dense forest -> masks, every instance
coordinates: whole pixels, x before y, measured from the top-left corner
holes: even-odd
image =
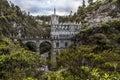
[[[17,32],[18,26],[20,25],[24,33],[22,37],[34,37],[38,36],[40,37],[45,36],[49,36],[50,26],[50,16],[38,16],[34,17],[28,13],[24,12],[26,11],[21,11],[19,7],[10,2],[6,0],[1,0],[0,3],[0,56],[0,80],[120,80],[120,22],[119,20],[115,20],[111,22],[104,22],[97,26],[90,27],[86,25],[85,17],[90,13],[92,14],[92,12],[97,10],[101,5],[106,4],[114,4],[118,6],[119,6],[120,2],[119,0],[103,0],[105,1],[98,0],[94,3],[93,0],[88,0],[89,5],[87,7],[85,4],[84,0],[83,1],[83,5],[79,7],[77,12],[72,15],[66,16],[61,16],[60,18],[60,22],[64,22],[69,21],[73,22],[74,19],[77,23],[81,21],[84,27],[83,28],[76,36],[72,38],[74,44],[73,44],[66,50],[57,55],[57,62],[53,63],[48,60],[49,61],[46,61],[39,55],[35,52],[34,45],[29,45],[29,48],[23,44],[22,43],[20,39],[15,39],[18,33]],[[113,17],[116,17],[117,13],[115,12],[120,13],[120,9],[119,7],[114,9],[114,12],[110,10],[109,11],[109,15]],[[43,68],[46,64],[50,65],[55,67],[50,71],[46,73],[43,69]],[[45,52],[45,48],[49,49],[48,46],[46,47],[42,47],[43,52]],[[45,45],[47,44],[43,44],[43,46]]]

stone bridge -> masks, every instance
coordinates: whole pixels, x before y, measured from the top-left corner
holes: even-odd
[[[30,42],[35,43],[36,47],[36,51],[39,55],[40,53],[40,46],[43,42],[47,42],[51,44],[52,48],[51,49],[51,56],[50,54],[51,58],[51,61],[56,61],[56,56],[55,58],[56,54],[56,53],[60,53],[61,50],[65,50],[66,49],[70,46],[72,42],[71,43],[71,39],[53,39],[49,38],[47,39],[33,38],[27,38],[29,39],[25,38],[27,39],[22,39],[22,43],[25,44],[26,44]]]

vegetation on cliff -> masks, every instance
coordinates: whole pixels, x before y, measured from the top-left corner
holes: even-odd
[[[21,27],[22,31],[22,37],[38,37],[36,36],[40,37],[45,36],[50,36],[47,34],[49,34],[46,30],[46,29],[44,25],[39,25],[39,22],[37,22],[35,17],[31,16],[29,12],[27,13],[24,11],[20,11],[22,10],[18,7],[20,6],[15,5],[11,2],[9,2],[6,0],[1,0],[0,3],[0,29],[2,30],[2,34],[6,37],[12,38],[17,36],[18,34],[18,30],[19,26],[18,28],[19,25],[23,27]]]
[[[19,24],[20,23],[23,27],[23,31],[26,31],[25,35],[28,37],[43,36],[42,32],[47,31],[45,30],[41,27],[39,26],[46,26],[48,31],[51,28],[47,25],[51,25],[49,23],[50,18],[42,17],[37,17],[35,18],[30,15],[25,13],[21,11],[19,7],[11,3],[8,3],[7,0],[1,0],[0,3],[0,34],[0,79],[3,80],[56,80],[119,80],[120,78],[120,21],[116,20],[112,22],[105,22],[98,26],[94,26],[90,28],[85,28],[81,30],[79,34],[74,37],[73,40],[75,44],[71,45],[70,48],[64,51],[57,55],[57,59],[56,68],[57,71],[52,71],[48,73],[44,73],[42,69],[46,63],[46,62],[42,60],[40,56],[35,53],[34,45],[28,45],[29,49],[27,49],[21,42],[14,39],[9,39],[14,37],[17,34],[16,29],[13,24],[15,23]],[[77,22],[82,21],[82,23],[85,23],[84,19],[88,13],[90,13],[93,11],[97,10],[101,5],[110,3],[113,4],[117,4],[118,6],[119,0],[105,0],[104,2],[98,1],[93,3],[92,0],[89,0],[90,5],[88,5],[88,7],[83,6],[78,8],[78,11],[73,16],[61,17],[61,21],[66,21],[70,20],[71,22],[74,20]],[[46,49],[50,49],[51,45],[44,47],[45,48],[41,47],[43,53],[46,52]],[[39,23],[40,20],[43,20],[42,24]],[[119,12],[119,8],[117,8],[116,11]],[[61,69],[65,69],[64,71],[60,71]],[[48,32],[43,35],[48,35]],[[49,44],[43,44],[43,46],[47,45]],[[30,52],[29,50],[30,48],[31,50]]]

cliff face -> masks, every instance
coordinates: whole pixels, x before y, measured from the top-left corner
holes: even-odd
[[[118,6],[120,5],[116,2],[106,2],[108,3],[104,3],[100,5],[98,9],[93,11],[94,17],[101,15],[105,14],[103,15],[105,16],[109,16],[116,17],[117,16],[118,13],[119,15],[120,9]],[[113,11],[114,12],[116,15],[113,15]]]
[[[109,22],[115,20],[120,20],[120,5],[118,1],[113,1],[115,2],[107,2],[101,3],[103,2],[100,3],[99,1],[99,6],[96,7],[98,8],[95,8],[89,12],[87,14],[85,18],[86,23],[87,21],[86,25],[90,27],[95,26],[104,22]],[[96,1],[96,3],[94,5],[98,3]],[[88,7],[90,7],[89,5]]]

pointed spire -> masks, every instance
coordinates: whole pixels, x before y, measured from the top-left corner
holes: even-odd
[[[54,15],[56,15],[56,9],[54,7]]]

